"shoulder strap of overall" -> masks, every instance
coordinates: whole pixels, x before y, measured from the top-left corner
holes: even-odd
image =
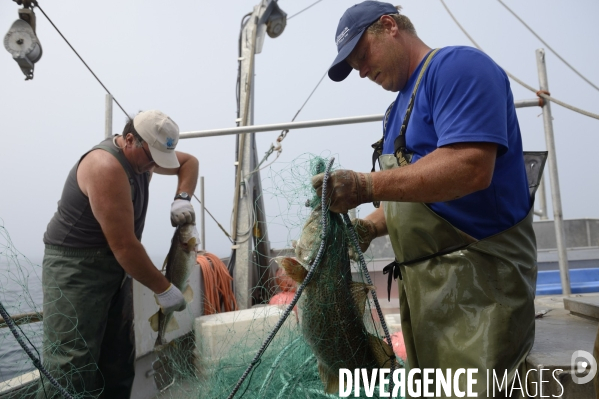
[[[122,166],[126,174],[130,184],[131,196],[132,201],[135,201],[135,192],[136,194],[134,180],[132,177],[129,169],[130,167],[119,153],[116,149],[107,144],[101,143],[92,148],[92,150],[101,149],[106,151],[113,155],[119,162]]]
[[[383,123],[383,137],[376,142],[371,145],[373,149],[372,160],[372,168],[371,172],[375,172],[375,164],[381,154],[382,156],[384,138],[390,113],[395,102],[392,102],[388,107],[385,113]]]
[[[394,153],[399,159],[398,154],[405,154],[406,142],[405,135],[410,118],[413,108],[417,91],[421,82],[422,78],[430,63],[432,59],[435,55],[440,49],[435,49],[428,55],[419,75],[410,98],[409,102],[402,124],[399,134],[394,142]]]

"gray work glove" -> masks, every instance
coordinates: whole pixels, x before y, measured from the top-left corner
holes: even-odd
[[[360,249],[363,253],[367,250],[372,241],[378,236],[378,232],[376,227],[374,223],[370,220],[360,219],[357,218],[352,220],[352,224],[356,232]],[[349,245],[349,254],[350,258],[356,262],[359,262],[359,257],[357,251],[355,251],[353,245]]]
[[[195,212],[192,205],[191,205],[190,201],[182,199],[177,199],[172,203],[171,208],[171,223],[173,227],[189,223],[195,223]]]
[[[175,311],[181,311],[186,308],[187,304],[183,295],[177,287],[172,284],[171,283],[168,289],[162,293],[158,294],[154,294],[157,303],[160,307],[163,314],[167,314],[171,313]]]
[[[329,210],[338,213],[345,213],[350,209],[352,209],[363,203],[373,202],[373,186],[371,173],[360,173],[349,170],[338,170],[331,173],[327,182],[327,200],[329,203]],[[324,179],[324,173],[312,176],[312,184],[316,191],[318,196],[322,196],[322,187]]]

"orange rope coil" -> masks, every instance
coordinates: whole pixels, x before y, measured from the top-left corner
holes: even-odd
[[[203,314],[208,315],[223,312],[238,310],[236,300],[232,288],[232,282],[233,278],[230,275],[226,266],[216,255],[209,253],[203,253],[197,255],[197,261],[201,270],[204,283],[204,309]]]

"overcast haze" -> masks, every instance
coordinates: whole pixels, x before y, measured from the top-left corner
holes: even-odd
[[[235,126],[236,111],[235,92],[240,21],[260,0],[174,2],[158,1],[107,1],[95,2],[40,0],[40,5],[129,113],[158,108],[176,120],[182,132]],[[79,157],[104,137],[104,91],[41,13],[37,12],[37,34],[43,46],[43,58],[36,64],[34,80],[25,82],[23,74],[8,52],[0,48],[0,90],[2,141],[0,148],[0,216],[16,247],[33,261],[40,261],[43,251],[42,235],[56,208],[67,173]],[[255,124],[289,122],[335,57],[334,35],[339,17],[356,1],[325,0],[290,20],[280,38],[265,38],[262,53],[256,56]],[[598,86],[599,1],[593,0],[557,1],[539,0],[505,2],[567,60]],[[564,218],[599,218],[596,159],[599,146],[599,121],[574,113],[552,103]],[[532,86],[538,87],[535,50],[544,46],[495,0],[446,0],[449,7],[472,36],[497,63]],[[272,167],[274,173],[305,153],[334,154],[344,167],[362,171],[370,170],[371,143],[381,137],[380,123],[365,124],[291,131],[283,143],[283,154]],[[325,79],[297,120],[309,120],[383,113],[395,96],[353,73],[342,84]],[[181,141],[176,149],[197,155],[206,186],[205,205],[228,230],[233,199],[234,179],[234,136]],[[438,1],[406,0],[401,3],[425,43],[432,47],[471,45]],[[176,178],[157,175],[151,185],[151,197],[143,242],[153,259],[166,255],[173,230],[169,220],[170,204],[175,193]],[[547,50],[547,65],[551,95],[561,100],[599,114],[599,92],[583,81]],[[525,150],[545,150],[541,111],[538,107],[518,110]],[[274,248],[285,247],[296,232],[289,232],[274,218],[286,208],[266,194],[266,211],[273,223],[269,234]],[[230,243],[210,218],[206,222],[207,250],[221,256],[229,256]],[[0,5],[0,31],[3,36],[17,17],[18,6],[10,0],[1,0]],[[279,5],[290,16],[312,4],[314,0],[280,0]],[[261,158],[279,132],[258,133],[258,153]],[[115,103],[113,132],[121,133],[125,117]],[[512,82],[515,100],[534,98],[534,94]],[[364,205],[360,214],[368,213],[372,206]],[[268,168],[261,177],[269,177]]]

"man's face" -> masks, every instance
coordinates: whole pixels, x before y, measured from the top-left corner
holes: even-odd
[[[149,150],[148,144],[146,142],[142,142],[141,146],[130,132],[126,138],[126,142],[127,146],[131,149],[129,158],[128,159],[135,172],[135,173],[139,174],[151,171],[157,166],[153,159]]]
[[[406,53],[400,41],[396,40],[397,28],[396,26],[392,29],[387,29],[376,34],[366,31],[352,52],[346,59],[349,65],[360,73],[361,78],[367,77],[374,82],[381,86],[386,90],[394,92],[400,91],[405,85],[409,77],[408,70],[408,59]]]
[[[143,162],[139,165],[138,165],[141,172],[144,173],[142,172],[152,171],[156,166],[156,164],[152,157],[147,143],[143,142],[140,148],[143,150],[145,157],[145,162]]]

